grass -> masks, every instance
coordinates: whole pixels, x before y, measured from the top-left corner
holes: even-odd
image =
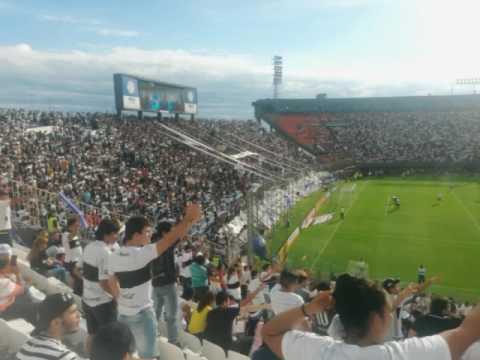
[[[346,210],[345,220],[339,220],[338,211],[333,220],[326,224],[315,225],[303,231],[289,251],[288,264],[293,267],[307,268],[317,274],[337,273],[346,271],[349,260],[364,259],[369,266],[370,278],[381,279],[391,276],[398,277],[404,282],[416,281],[418,265],[423,264],[427,267],[427,276],[440,275],[443,281],[432,288],[432,292],[477,301],[480,295],[480,186],[475,180],[458,178],[386,178],[340,183],[330,198],[320,209],[320,213],[331,213],[342,207]],[[323,194],[315,193],[301,201],[291,212],[290,228],[280,225],[273,231],[269,247],[274,255],[281,245]],[[393,194],[401,198],[401,206],[397,209],[389,203]],[[443,193],[443,201],[437,201],[437,193]]]

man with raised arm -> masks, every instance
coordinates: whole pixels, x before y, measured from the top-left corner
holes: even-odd
[[[153,309],[151,271],[150,262],[162,254],[179,239],[185,238],[191,228],[201,217],[201,207],[197,204],[191,204],[187,206],[184,218],[180,223],[172,227],[170,231],[164,235],[162,240],[150,245],[152,229],[144,217],[132,217],[126,222],[124,246],[110,256],[109,269],[112,282],[119,292],[116,294],[118,307],[119,321],[124,322],[129,325],[135,337],[138,352],[141,358],[147,359],[156,357],[157,318]]]

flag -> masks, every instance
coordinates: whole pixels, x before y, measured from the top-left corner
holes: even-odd
[[[75,205],[73,201],[66,196],[63,192],[60,192],[59,195],[60,199],[64,202],[66,206],[72,210],[73,212],[79,216],[81,224],[83,228],[87,228],[88,226],[87,222],[84,216],[84,213]]]

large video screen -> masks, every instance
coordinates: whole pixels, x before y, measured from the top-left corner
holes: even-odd
[[[132,110],[150,112],[158,112],[163,111],[171,113],[190,114],[196,114],[197,110],[197,89],[190,87],[170,84],[147,80],[123,74],[114,74],[114,82],[117,110]]]

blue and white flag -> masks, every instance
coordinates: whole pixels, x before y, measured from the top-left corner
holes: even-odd
[[[64,202],[66,206],[72,210],[73,212],[79,216],[81,224],[83,228],[87,228],[88,226],[87,222],[84,216],[84,213],[76,206],[74,202],[70,199],[62,192],[60,192],[59,195],[60,199]]]

